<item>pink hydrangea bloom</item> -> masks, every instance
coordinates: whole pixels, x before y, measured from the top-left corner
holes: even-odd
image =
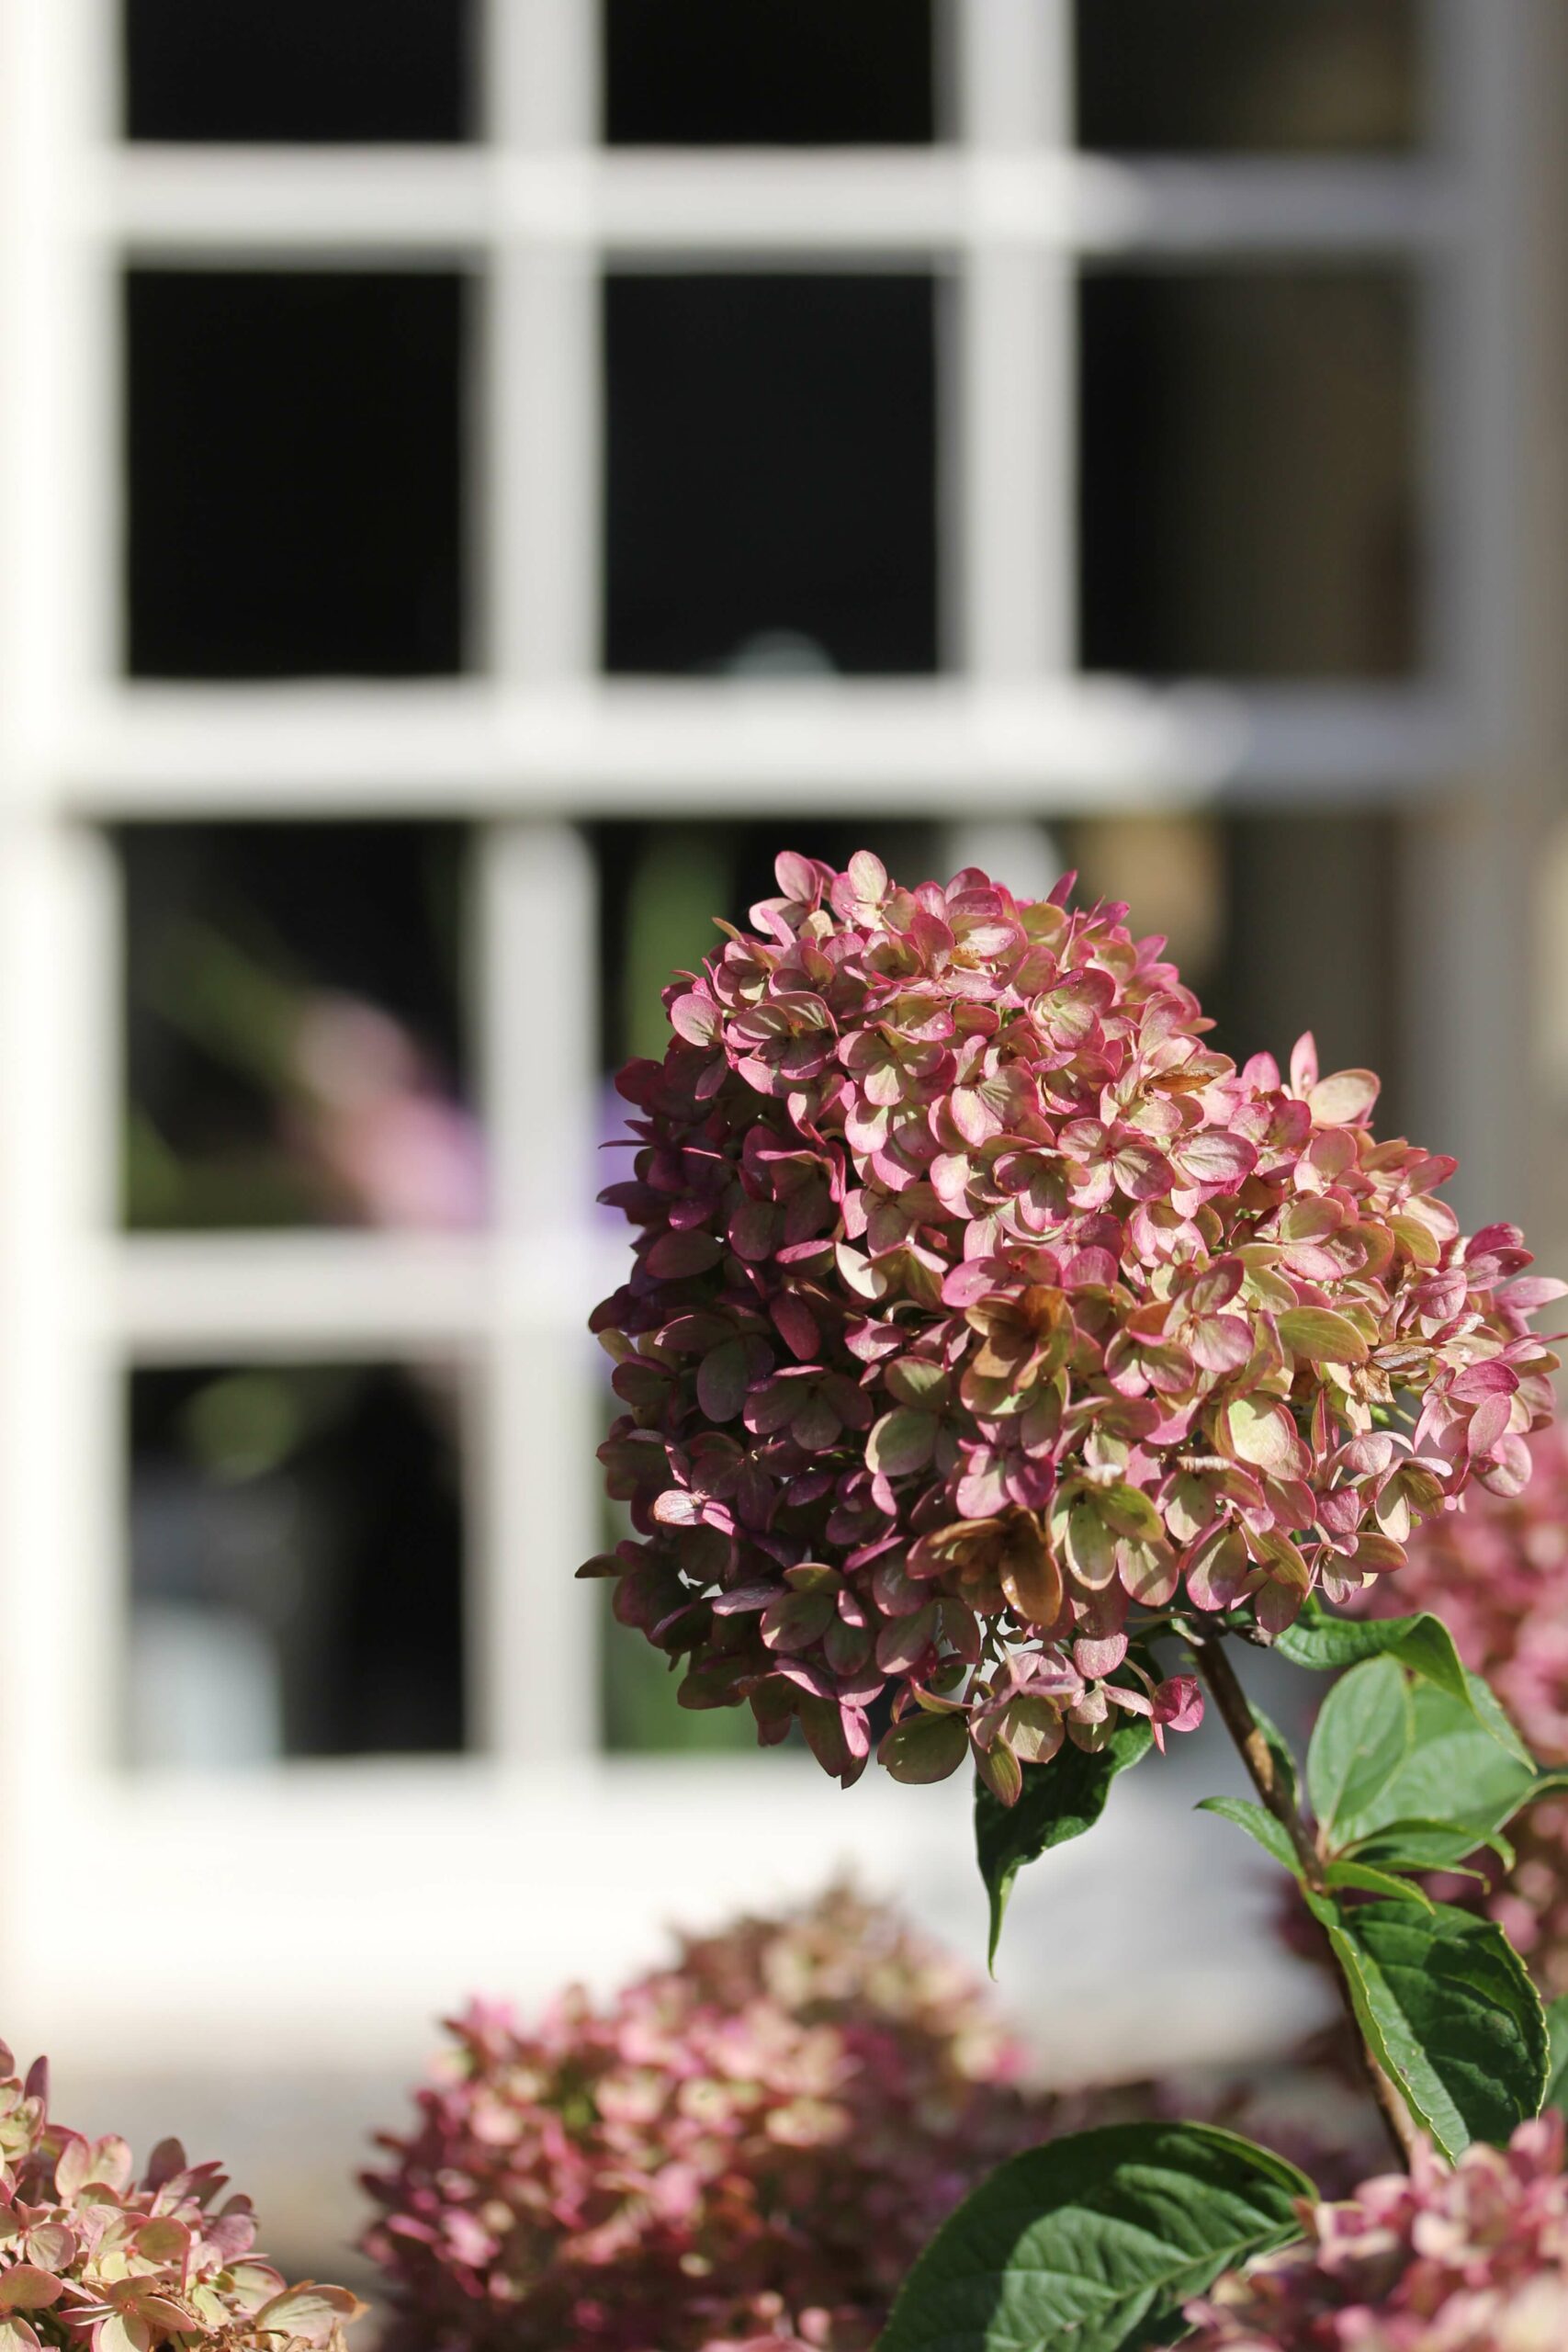
[[[677,1966],[645,1977],[603,2008],[572,1992],[530,2030],[502,2007],[477,2005],[450,2027],[456,2043],[439,2080],[419,2092],[420,2121],[409,2138],[384,2138],[392,2164],[367,2182],[382,2211],[367,2245],[385,2270],[399,2315],[395,2340],[434,2352],[825,2352],[872,2345],[901,2278],[936,2224],[997,2161],[1038,2140],[1056,2111],[1016,2086],[1020,2057],[964,1971],[885,1913],[841,1891],[784,1922],[753,1919],[684,1945]]]
[[[1187,2312],[1198,2332],[1185,2340],[1193,2352],[1551,2352],[1568,2342],[1568,2183],[1563,2175],[1563,2120],[1553,2112],[1518,2128],[1506,2151],[1476,2143],[1450,2169],[1429,2149],[1418,2153],[1412,2173],[1368,2181],[1346,2204],[1303,2205],[1305,2241],[1230,2277]]]
[[[0,2043],[0,2352],[44,2352],[44,2347],[74,2346],[85,2352],[193,2352],[205,2342],[226,2352],[343,2352],[344,2324],[364,2308],[346,2289],[308,2283],[294,2287],[253,2251],[257,2229],[245,2197],[222,2197],[227,2179],[216,2163],[190,2165],[177,2141],[160,2143],[139,2181],[127,2143],[112,2135],[91,2140],[49,2117],[47,2069],[40,2060],[24,2079],[16,2075],[10,2052]]]
[[[1265,1634],[1283,1628],[1314,1583],[1339,1600],[1402,1561],[1408,1530],[1472,1480],[1515,1492],[1529,1472],[1525,1436],[1549,1415],[1551,1358],[1525,1319],[1544,1296],[1516,1228],[1497,1225],[1467,1240],[1437,1194],[1453,1162],[1371,1133],[1378,1080],[1365,1070],[1320,1075],[1310,1036],[1297,1045],[1287,1080],[1267,1054],[1238,1069],[1203,1042],[1208,1024],[1156,938],[1134,940],[1119,906],[1019,901],[977,870],[905,890],[863,852],[840,874],[798,854],[778,860],[779,896],[665,997],[673,1035],[663,1062],[632,1062],[618,1082],[639,1114],[635,1173],[606,1194],[638,1229],[632,1278],[594,1314],[625,1410],[603,1453],[612,1494],[629,1504],[636,1536],[587,1571],[617,1577],[616,1613],[687,1665],[681,1698],[698,1708],[749,1700],[766,1742],[799,1721],[821,1762],[848,1781],[864,1767],[877,1703],[890,1715],[878,1753],[900,1778],[942,1778],[969,1752],[1004,1802],[1066,1736],[1093,1747],[1122,1708],[1179,1730],[1199,1718],[1193,1684],[1152,1682],[1125,1654],[1140,1609],[1247,1607]]]
[[[1551,1423],[1529,1440],[1534,1476],[1522,1495],[1498,1497],[1472,1487],[1461,1509],[1432,1521],[1417,1532],[1396,1585],[1365,1596],[1370,1614],[1429,1609],[1447,1623],[1467,1666],[1487,1677],[1537,1758],[1549,1766],[1568,1766],[1568,1451],[1560,1423]],[[1486,1904],[1551,1996],[1568,1992],[1568,1800],[1552,1795],[1534,1805],[1508,1833],[1517,1850],[1517,1865],[1488,1896]],[[1456,1883],[1443,1891],[1463,1902],[1470,1892]]]

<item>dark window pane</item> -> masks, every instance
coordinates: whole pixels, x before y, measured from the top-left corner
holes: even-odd
[[[676,820],[646,822],[609,821],[592,827],[597,871],[603,1067],[607,1078],[629,1057],[661,1057],[671,1035],[660,994],[677,970],[692,968],[723,944],[715,918],[748,928],[751,905],[776,893],[774,860],[789,849],[843,868],[857,849],[874,850],[889,871],[911,885],[935,875],[942,853],[935,825],[874,817],[832,820],[808,816],[752,820]],[[617,1129],[630,1107],[618,1096]],[[614,1224],[625,1233],[625,1221],[615,1212]]]
[[[1403,1039],[1400,1014],[1401,922],[1397,820],[1336,810],[1330,822],[1321,812],[1249,815],[1136,813],[1066,820],[1053,828],[1063,859],[1078,872],[1077,899],[1125,901],[1134,934],[1158,933],[1216,1024],[1211,1042],[1239,1063],[1266,1049],[1285,1068],[1294,1039],[1309,1026],[1315,1032],[1324,1069],[1370,1066],[1385,1080],[1375,1120],[1380,1136],[1400,1133]]]
[[[1409,671],[1416,660],[1416,410],[1410,288],[1391,272],[1235,268],[1187,274],[1090,276],[1081,287],[1081,657],[1085,667],[1146,673],[1381,677]]]
[[[123,1726],[130,1762],[220,1770],[292,1758],[458,1751],[465,1744],[460,1476],[462,1377],[452,1366],[270,1365],[138,1371],[130,1381],[130,1619]]]
[[[1409,147],[1423,135],[1419,0],[1077,0],[1076,14],[1077,136],[1083,146],[1128,151],[1374,151]]]
[[[1408,983],[1403,956],[1402,856],[1398,820],[1336,809],[1330,820],[1321,811],[1232,817],[1226,823],[1230,938],[1225,973],[1208,1007],[1217,1021],[1213,1042],[1239,1061],[1259,1049],[1270,1050],[1284,1068],[1293,1041],[1308,1027],[1315,1034],[1323,1070],[1371,1067],[1383,1080],[1373,1123],[1380,1136],[1398,1136],[1404,1129],[1408,1034],[1401,1000]]]
[[[604,0],[606,138],[616,144],[854,144],[922,142],[933,136],[932,24],[928,0]]]
[[[749,1754],[757,1748],[756,1722],[749,1706],[694,1711],[680,1704],[681,1663],[671,1672],[671,1661],[639,1632],[618,1623],[606,1596],[602,1623],[600,1659],[601,1747],[610,1754]],[[762,1752],[769,1755],[788,1752],[787,1744]],[[617,1527],[611,1541],[618,1541],[626,1531]]]
[[[854,673],[920,673],[937,665],[934,286],[910,276],[622,277],[607,281],[607,668],[621,672],[833,669]]]
[[[468,57],[471,28],[469,0],[124,0],[123,40],[128,135],[136,140],[189,141],[449,141],[467,136],[470,126]]]
[[[129,666],[133,674],[188,678],[449,673],[460,665],[459,428],[463,288],[455,275],[145,271],[128,278]]]
[[[484,1193],[483,1138],[466,1095],[467,1044],[461,1001],[464,835],[449,825],[235,825],[128,827],[118,837],[126,899],[124,1221],[134,1229],[258,1227],[313,1223],[463,1230],[480,1221]]]

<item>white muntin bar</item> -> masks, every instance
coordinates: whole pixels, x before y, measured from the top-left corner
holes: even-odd
[[[701,813],[836,807],[852,794],[866,807],[951,814],[953,796],[972,789],[998,803],[1068,808],[1198,804],[1221,797],[1248,806],[1286,798],[1404,799],[1438,789],[1474,754],[1466,707],[1439,685],[1149,686],[1121,678],[1080,677],[979,685],[957,677],[918,682],[606,680],[495,690],[480,683],[140,687],[80,701],[60,744],[61,788],[70,808],[93,815],[440,813]]]
[[[506,243],[553,245],[687,266],[734,256],[829,268],[847,255],[918,262],[933,253],[982,247],[1045,253],[1381,254],[1448,249],[1463,239],[1469,205],[1462,178],[1425,162],[1117,159],[1015,145],[987,133],[971,147],[921,151],[670,152],[220,149],[139,147],[94,154],[70,200],[73,223],[85,234],[154,260],[246,266],[264,254],[305,266],[485,254]]]
[[[489,269],[486,306],[484,492],[476,508],[488,600],[487,668],[508,683],[544,684],[589,676],[597,666],[599,582],[599,270],[585,212],[575,201],[598,120],[595,12],[573,0],[489,0],[483,15],[490,140],[488,204],[482,230]]]
[[[486,312],[485,425],[481,445],[488,456],[472,504],[489,616],[483,636],[490,672],[515,686],[553,686],[591,676],[597,665],[600,586],[600,308],[598,273],[581,251],[542,244],[497,252],[482,295]]]
[[[1076,276],[1061,245],[1007,234],[987,209],[982,228],[964,244],[959,293],[957,390],[959,643],[965,664],[978,680],[1009,684],[1070,672],[1077,655]],[[991,196],[1016,187],[1055,187],[1059,202],[1052,225],[1065,231],[1071,217],[1070,27],[1066,0],[962,0],[957,20],[958,121],[974,169],[991,173]]]
[[[572,827],[539,823],[495,827],[484,841],[480,877],[484,1102],[492,1161],[495,1246],[502,1260],[478,1472],[482,1496],[474,1616],[485,1628],[483,1655],[476,1659],[487,1746],[502,1758],[546,1762],[591,1754],[597,1746],[597,1589],[574,1581],[573,1569],[599,1545],[595,1464],[604,1385],[585,1328],[598,1267],[581,1243],[604,1172],[598,1147],[597,911],[591,856]],[[553,1257],[559,1289],[547,1300],[538,1284],[506,1271]]]

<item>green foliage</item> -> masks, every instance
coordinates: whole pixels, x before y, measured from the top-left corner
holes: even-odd
[[[1328,1692],[1314,1726],[1307,1758],[1307,1786],[1314,1812],[1323,1831],[1332,1836],[1343,1818],[1354,1818],[1371,1805],[1406,1758],[1414,1735],[1414,1717],[1407,1677],[1396,1658],[1371,1658],[1349,1670]]]
[[[1542,2105],[1568,2115],[1568,1996],[1563,1996],[1547,2006],[1545,2013],[1549,2038],[1549,2072]]]
[[[1487,1686],[1464,1669],[1446,1628],[1430,1615],[1371,1623],[1337,1620],[1314,1601],[1277,1646],[1298,1665],[1338,1674],[1320,1711],[1305,1760],[1305,1792],[1316,1826],[1317,1860],[1304,1860],[1292,1829],[1264,1804],[1232,1796],[1207,1798],[1201,1806],[1238,1826],[1300,1883],[1327,1936],[1368,2048],[1442,2154],[1453,2161],[1473,2142],[1503,2143],[1548,2099],[1568,2112],[1568,2001],[1548,2020],[1523,1964],[1495,1923],[1434,1901],[1418,1881],[1430,1871],[1469,1871],[1483,1847],[1512,1864],[1504,1825],[1538,1794],[1568,1784],[1568,1773],[1539,1773]],[[1157,2146],[1134,2134],[1091,2133],[1015,2160],[974,2195],[936,2239],[908,2283],[881,2352],[1039,2352],[1069,2340],[1077,2352],[1174,2342],[1201,2266],[1236,2217],[1226,2203],[1238,2183],[1202,2170],[1215,2154],[1192,2126]],[[1098,1819],[1115,1773],[1147,1751],[1148,1728],[1136,1721],[1119,1726],[1100,1754],[1071,1753],[1027,1774],[1023,1797],[1012,1811],[977,1791],[976,1834],[992,1909],[992,1951],[1017,1869]],[[1275,1726],[1253,1708],[1273,1764],[1276,1788],[1302,1804],[1295,1761]]]
[[[1568,1785],[1568,1774],[1541,1774],[1500,1746],[1480,1724],[1470,1703],[1427,1683],[1412,1691],[1413,1729],[1408,1749],[1395,1770],[1354,1810],[1342,1807],[1336,1826],[1346,1846],[1404,1820],[1438,1824],[1470,1834],[1472,1849],[1499,1830],[1529,1801],[1551,1789]]]
[[[1440,1871],[1485,1882],[1485,1873],[1470,1865],[1470,1858],[1483,1848],[1495,1853],[1506,1870],[1513,1868],[1516,1857],[1512,1844],[1499,1833],[1482,1837],[1461,1825],[1423,1820],[1396,1821],[1341,1848],[1342,1856],[1384,1871],[1422,1873]]]
[[[1068,1741],[1048,1764],[1022,1767],[1022,1792],[1011,1807],[1004,1805],[976,1779],[975,1824],[977,1857],[991,1911],[987,1958],[993,1969],[1006,1909],[1018,1871],[1049,1849],[1088,1831],[1101,1815],[1114,1778],[1141,1760],[1152,1744],[1152,1728],[1145,1719],[1125,1714],[1114,1723],[1102,1747],[1089,1753]]]
[[[1334,1617],[1314,1596],[1308,1599],[1297,1622],[1278,1637],[1277,1648],[1290,1662],[1313,1670],[1336,1671],[1370,1659],[1391,1657],[1464,1705],[1478,1723],[1521,1764],[1531,1764],[1529,1752],[1484,1680],[1464,1668],[1447,1627],[1429,1612],[1390,1620],[1355,1620]]]
[[[1411,1901],[1430,1911],[1435,1907],[1431,1899],[1421,1888],[1396,1874],[1350,1860],[1335,1860],[1327,1864],[1324,1872],[1324,1883],[1331,1890],[1350,1890],[1376,1894],[1386,1898]]]
[[[1348,1905],[1314,1894],[1308,1897],[1348,1983],[1359,2024],[1372,2052],[1401,2089],[1414,2115],[1451,2160],[1473,2139],[1500,2141],[1539,2110],[1549,2071],[1546,2019],[1524,1966],[1496,1925],[1443,1905],[1425,1910],[1406,1902]]]
[[[1197,1809],[1215,1814],[1242,1828],[1280,1866],[1299,1879],[1303,1875],[1289,1831],[1268,1809],[1248,1800],[1222,1796],[1201,1800]]]
[[[1070,2343],[1073,2352],[1122,2352],[1171,2341],[1184,2301],[1205,2290],[1223,2270],[1301,2236],[1296,2199],[1315,2195],[1311,2182],[1284,2160],[1227,2132],[1193,2124],[1134,2123],[1068,2136],[1010,2160],[967,2199],[931,2242],[903,2288],[877,2352],[1040,2352]]]

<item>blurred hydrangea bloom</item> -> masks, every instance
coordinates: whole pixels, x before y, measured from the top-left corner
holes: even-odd
[[[288,1121],[309,1162],[317,1168],[336,1202],[366,1225],[394,1228],[461,1231],[477,1228],[484,1220],[487,1188],[484,1141],[477,1120],[442,1086],[430,1057],[405,1027],[382,1009],[353,997],[315,992],[302,1001],[291,1042],[287,1093]]]
[[[1187,2310],[1198,2331],[1187,2340],[1194,2352],[1551,2352],[1568,2342],[1568,2180],[1563,2179],[1563,2120],[1552,2112],[1518,2129],[1506,2150],[1474,2143],[1450,2170],[1429,2148],[1418,2153],[1411,2174],[1370,2180],[1347,2203],[1302,2206],[1306,2240],[1221,2281],[1209,2297]]]
[[[1462,1508],[1434,1520],[1418,1532],[1394,1589],[1367,1595],[1369,1614],[1429,1609],[1449,1625],[1466,1666],[1486,1676],[1537,1758],[1551,1767],[1568,1766],[1568,1451],[1560,1424],[1553,1422],[1529,1439],[1533,1477],[1521,1496],[1497,1496],[1472,1489]],[[1551,1795],[1531,1807],[1510,1831],[1517,1863],[1487,1898],[1487,1905],[1551,1996],[1568,1992],[1568,1800]],[[1456,1885],[1442,1892],[1464,1902],[1472,1890]]]
[[[573,1991],[530,2030],[503,2008],[477,2004],[451,2026],[455,2044],[437,2081],[419,2092],[420,2122],[408,2139],[383,2138],[393,2164],[367,2183],[382,2211],[367,2245],[384,2268],[399,2315],[395,2340],[425,2352],[774,2352],[870,2346],[906,2270],[939,2221],[999,2159],[1038,2140],[1060,2111],[1016,2086],[1021,2057],[964,1972],[888,1915],[841,1890],[784,1921],[754,1919],[683,1945],[676,1966],[642,1978],[604,2008]]]
[[[92,2352],[149,2352],[210,2342],[229,2352],[342,2352],[344,2323],[363,2308],[346,2289],[309,2283],[294,2286],[252,2252],[256,2233],[250,2201],[241,2195],[220,2199],[227,2181],[217,2164],[189,2165],[177,2141],[161,2143],[138,2182],[127,2143],[110,2135],[92,2141],[49,2118],[46,2068],[40,2060],[22,2081],[6,2049],[0,2044],[0,2352],[40,2352],[40,2346],[88,2346]]]
[[[1066,881],[1045,901],[1020,902],[977,870],[905,890],[866,853],[841,873],[793,854],[777,861],[778,890],[703,968],[665,991],[673,1038],[662,1062],[631,1062],[618,1082],[639,1113],[635,1173],[605,1195],[639,1228],[632,1278],[594,1314],[626,1410],[603,1452],[612,1494],[629,1504],[636,1536],[585,1571],[617,1577],[616,1613],[688,1665],[680,1695],[694,1707],[750,1701],[766,1742],[799,1720],[820,1761],[847,1781],[864,1768],[877,1702],[891,1711],[878,1753],[899,1778],[940,1779],[969,1753],[1004,1803],[1066,1736],[1092,1748],[1123,1709],[1184,1729],[1200,1714],[1191,1681],[1152,1682],[1127,1653],[1137,1608],[1246,1609],[1266,1634],[1288,1625],[1314,1584],[1339,1600],[1401,1563],[1409,1529],[1478,1478],[1516,1493],[1529,1473],[1525,1436],[1551,1412],[1550,1356],[1526,1319],[1558,1287],[1529,1279],[1517,1229],[1497,1225],[1467,1240],[1437,1193],[1454,1163],[1370,1131],[1378,1080],[1360,1069],[1320,1075],[1311,1037],[1299,1041],[1287,1080],[1267,1054],[1238,1069],[1203,1043],[1208,1023],[1155,938],[1133,939],[1120,905],[1072,910]]]

